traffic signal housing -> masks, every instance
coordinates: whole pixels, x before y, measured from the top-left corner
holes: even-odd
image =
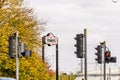
[[[111,57],[110,51],[106,51],[105,54],[105,62],[108,63],[110,62],[110,55]]]
[[[102,47],[103,46],[99,45],[95,48],[97,51],[98,52],[94,54],[98,57],[94,59],[96,60],[98,64],[102,64]]]
[[[30,50],[25,50],[25,57],[28,57],[32,55],[32,51]]]
[[[110,57],[110,62],[115,63],[116,63],[117,60],[116,57]]]
[[[105,62],[107,63],[111,62],[112,63],[116,63],[116,57],[111,57],[111,55],[110,51],[106,51],[105,54]]]
[[[22,58],[24,56],[25,52],[26,45],[24,43],[20,42],[19,45],[19,55],[18,53],[19,58]]]
[[[10,58],[14,58],[14,37],[13,36],[9,36],[8,43],[9,43],[8,50],[8,54]]]
[[[83,41],[84,35],[82,34],[76,34],[75,41],[76,39],[76,45],[75,43],[76,50],[75,54],[77,55],[77,58],[83,58]]]
[[[32,55],[32,51],[30,50],[26,50],[26,45],[25,44],[21,42],[19,44],[19,40],[18,42],[18,48],[17,46],[18,50],[17,54],[18,52],[18,55],[19,58],[25,57],[28,57]],[[15,53],[15,44],[16,46],[15,41],[15,35],[17,34],[14,34],[14,36],[9,36],[8,41],[9,46],[8,47],[8,54],[10,58],[14,58],[15,56],[14,51]]]
[[[26,50],[26,45],[23,43],[19,43],[19,55],[20,59],[22,57],[28,57],[32,55],[32,51],[30,50]]]

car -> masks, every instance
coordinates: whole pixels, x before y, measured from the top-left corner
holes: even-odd
[[[17,80],[15,78],[5,77],[0,77],[0,80]]]

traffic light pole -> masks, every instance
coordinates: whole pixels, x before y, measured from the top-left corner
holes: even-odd
[[[19,80],[19,65],[18,61],[19,63],[18,58],[18,31],[16,31],[16,38],[15,36],[16,40],[16,80]]]
[[[81,73],[83,73],[83,58],[81,58]]]
[[[106,47],[106,43],[105,40],[103,45],[104,51],[104,80],[106,80],[106,68],[105,55]]]
[[[85,80],[87,80],[87,29],[84,29],[84,45],[85,53],[84,58],[85,56]]]

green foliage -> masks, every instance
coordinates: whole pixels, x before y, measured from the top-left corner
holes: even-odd
[[[59,80],[76,80],[74,79],[78,76],[74,75],[59,75]],[[55,75],[53,76],[48,80],[56,80],[55,76],[56,77]]]
[[[77,76],[76,75],[72,75],[71,78],[71,80],[75,80],[75,79]]]
[[[74,75],[61,75],[60,78],[60,80],[75,80],[76,76]]]

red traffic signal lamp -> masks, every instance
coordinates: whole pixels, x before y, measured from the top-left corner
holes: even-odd
[[[110,57],[110,51],[106,51],[105,53],[105,57]]]
[[[111,57],[109,56],[111,56],[110,51],[106,51],[105,54],[105,62],[109,63],[111,61]]]

